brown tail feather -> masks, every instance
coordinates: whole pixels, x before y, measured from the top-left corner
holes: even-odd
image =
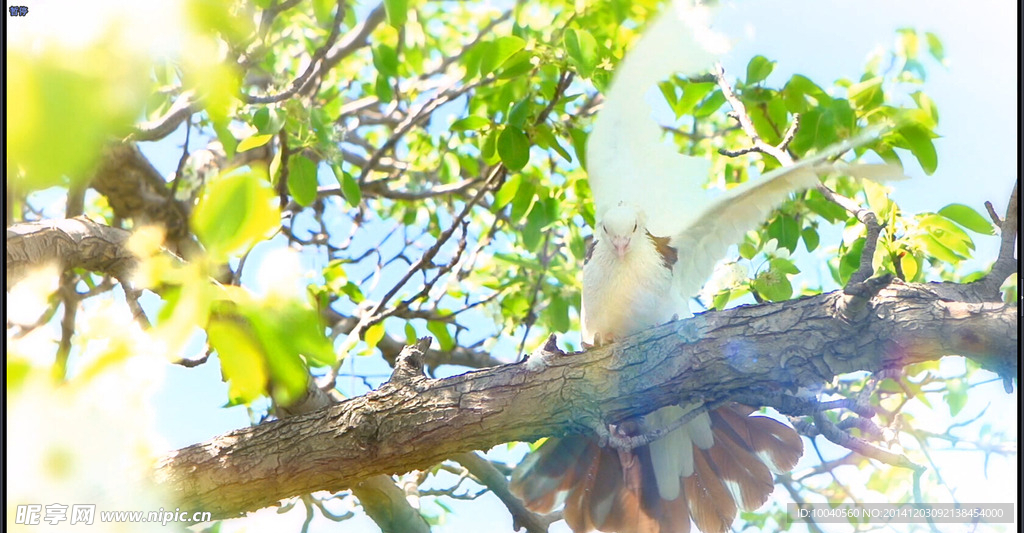
[[[793,429],[769,417],[756,415],[750,416],[754,409],[740,404],[731,404],[717,409],[711,413],[713,425],[727,431],[749,451],[769,459],[767,466],[775,472],[787,472],[793,469],[802,455],[803,447],[800,437]]]
[[[529,509],[547,514],[564,499],[566,522],[575,533],[583,533],[595,530],[619,533],[689,533],[691,519],[703,533],[722,533],[730,526],[740,508],[750,510],[764,504],[774,487],[770,470],[785,471],[792,469],[802,453],[802,441],[793,429],[768,417],[753,415],[753,408],[731,403],[709,413],[715,445],[705,451],[693,445],[694,474],[681,480],[681,494],[674,500],[664,500],[658,491],[650,447],[641,447],[622,454],[610,448],[600,448],[594,438],[579,436],[551,439],[520,465],[513,474],[510,489],[524,500]]]
[[[723,533],[736,517],[737,509],[730,493],[721,479],[714,471],[711,464],[706,450],[694,449],[694,474],[685,480],[685,484],[691,515],[698,528],[705,533]]]

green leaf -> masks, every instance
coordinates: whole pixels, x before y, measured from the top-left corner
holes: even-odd
[[[792,286],[787,277],[784,273],[774,270],[770,270],[760,274],[752,283],[754,289],[765,299],[771,301],[784,301],[789,299],[792,295],[793,291]]]
[[[254,113],[252,125],[255,126],[260,134],[277,134],[283,126],[285,121],[285,115],[281,110],[269,107],[262,107]]]
[[[769,263],[772,270],[786,274],[799,274],[800,272],[799,268],[789,259],[777,258],[772,258]]]
[[[228,127],[229,121],[225,121],[213,120],[212,126],[218,138],[225,150],[226,156],[229,160],[233,158],[237,150],[238,142]]]
[[[505,61],[500,68],[497,77],[500,79],[510,79],[519,77],[531,71],[534,67],[533,63],[531,60],[534,56],[532,51],[523,49],[517,52]]]
[[[312,366],[330,366],[336,362],[336,356],[331,342],[326,336],[319,314],[305,302],[297,300],[270,299],[255,305],[240,305],[239,309],[251,323],[267,354],[271,375],[276,385],[287,379],[286,391],[275,391],[275,399],[283,392],[294,397],[303,395],[308,375],[305,364],[299,356],[303,356]]]
[[[544,312],[545,318],[551,330],[559,332],[566,332],[570,329],[569,306],[567,300],[558,295],[553,295],[549,303]]]
[[[853,273],[859,269],[862,254],[866,239],[862,237],[855,240],[851,246],[841,255],[839,266],[839,281],[840,285],[845,285],[849,280]]]
[[[764,80],[770,75],[774,68],[776,62],[769,60],[763,56],[757,55],[752,58],[747,65],[746,78],[746,85],[754,85]]]
[[[470,115],[454,122],[449,128],[453,131],[478,130],[491,124],[490,120],[488,118],[476,115]]]
[[[705,83],[684,83],[682,95],[678,100],[675,106],[672,106],[677,118],[692,112],[695,106],[711,92],[717,86],[712,81]]]
[[[898,35],[896,45],[896,53],[901,56],[909,60],[916,59],[919,49],[919,40],[916,31],[910,28],[902,28],[897,31]]]
[[[523,177],[519,174],[515,174],[506,180],[500,189],[495,193],[493,205],[492,206],[494,211],[499,211],[513,199],[518,191]]]
[[[552,149],[562,157],[566,161],[572,163],[572,157],[560,144],[553,134],[550,128],[545,124],[539,124],[534,131],[534,139],[538,145],[546,149]]]
[[[749,243],[744,242],[738,246],[738,250],[741,256],[742,257],[748,260],[752,259],[757,253],[757,249]]]
[[[398,67],[399,63],[397,53],[395,49],[383,44],[381,44],[373,48],[372,53],[374,65],[380,74],[387,77],[393,78],[398,76]]]
[[[438,342],[442,351],[446,351],[451,350],[454,346],[454,341],[450,334],[446,323],[439,321],[427,321],[427,329],[434,335]]]
[[[504,36],[495,40],[483,44],[480,66],[480,75],[486,76],[494,72],[517,52],[523,49],[526,43],[523,39],[515,36]]]
[[[802,230],[801,234],[808,252],[813,252],[818,246],[820,242],[820,237],[816,229],[812,227],[807,227]]]
[[[356,179],[350,174],[344,171],[340,163],[334,163],[331,166],[333,172],[344,196],[351,207],[357,207],[361,200],[361,190]]]
[[[799,224],[794,218],[789,216],[779,215],[768,227],[767,235],[778,240],[779,246],[788,249],[791,253],[795,253],[801,234]]]
[[[921,264],[919,259],[910,253],[904,252],[899,258],[901,268],[905,281],[910,282],[917,281],[917,277],[921,270]]]
[[[731,299],[732,290],[725,290],[720,292],[714,296],[712,305],[714,309],[719,310],[724,309]]]
[[[580,163],[581,167],[586,168],[586,151],[585,149],[588,133],[579,128],[573,127],[570,131],[570,135],[575,153],[576,153],[577,159]]]
[[[326,28],[333,21],[334,17],[332,11],[334,6],[339,4],[333,0],[313,0],[313,6],[314,14],[319,25]]]
[[[523,182],[512,201],[512,205],[510,217],[513,222],[518,223],[521,218],[527,215],[534,203],[536,187],[532,182]]]
[[[798,74],[791,77],[783,89],[782,94],[788,110],[792,113],[803,113],[809,109],[810,105],[806,98],[810,97],[815,101],[815,105],[825,105],[831,101],[831,97],[829,97],[825,91],[807,77]]]
[[[962,257],[970,257],[970,251],[974,249],[974,243],[966,233],[948,219],[942,216],[936,215],[927,215],[919,220],[918,224],[919,228],[926,231],[945,247]]]
[[[925,127],[931,129],[935,128],[939,121],[938,109],[933,100],[926,94],[920,90],[910,94],[921,111],[924,111],[929,120],[924,120],[923,117],[914,116],[914,119]]]
[[[525,167],[529,161],[530,155],[530,144],[528,139],[523,131],[514,127],[506,127],[499,135],[497,141],[497,151],[502,161],[510,171],[518,171]]]
[[[596,40],[588,31],[580,29],[569,29],[565,32],[564,41],[564,46],[572,64],[576,66],[577,70],[583,77],[588,78],[592,75],[595,68],[598,62],[598,46]]]
[[[219,177],[206,187],[205,192],[192,214],[191,221],[195,233],[210,254],[219,259],[224,259],[229,255],[248,249],[280,224],[280,212],[275,206],[276,196],[265,176],[257,171],[243,168]]]
[[[939,214],[966,228],[981,234],[990,235],[995,235],[995,228],[992,223],[969,206],[962,204],[955,203],[945,206],[937,212]]]
[[[709,116],[718,110],[726,102],[725,97],[721,90],[716,89],[702,102],[694,109],[693,114],[694,118],[701,118]]]
[[[883,76],[878,76],[856,83],[849,87],[848,92],[848,97],[858,109],[872,109],[882,104],[884,100],[884,96],[882,88]]]
[[[258,134],[249,137],[240,142],[237,147],[237,152],[244,152],[248,150],[262,146],[268,143],[274,136],[273,134]]]
[[[393,91],[389,82],[388,77],[380,73],[376,78],[374,88],[375,93],[381,101],[390,101],[393,96]]]
[[[929,175],[933,174],[937,167],[937,154],[929,132],[918,126],[909,126],[901,129],[900,133],[905,140],[924,171]]]
[[[406,23],[409,7],[409,0],[384,0],[386,15],[388,23],[395,28],[400,28]]]
[[[937,61],[944,65],[946,64],[943,45],[939,37],[935,34],[931,32],[926,32],[925,35],[929,52]]]
[[[264,394],[268,380],[268,371],[262,347],[247,324],[243,321],[231,319],[218,319],[212,318],[206,328],[210,345],[217,351],[223,377],[227,383],[229,401],[232,405],[249,404]]]
[[[383,323],[381,322],[368,327],[364,334],[364,340],[369,350],[374,350],[379,342],[385,336],[385,329]]]
[[[289,171],[287,184],[289,192],[297,203],[305,207],[311,205],[316,198],[317,194],[317,165],[313,161],[302,155],[294,155],[289,160]]]
[[[539,248],[543,231],[550,221],[545,210],[539,205],[530,211],[525,224],[523,225],[521,233],[523,240],[523,244],[527,251],[536,252]]]
[[[522,129],[532,110],[532,104],[531,100],[527,98],[520,101],[514,105],[509,113],[507,122],[508,124],[517,128]]]
[[[963,258],[958,256],[951,250],[932,236],[927,234],[919,236],[914,240],[923,248],[925,252],[933,257],[954,265],[958,264]]]

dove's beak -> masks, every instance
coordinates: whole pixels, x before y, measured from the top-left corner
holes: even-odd
[[[621,260],[628,251],[631,239],[628,237],[612,237],[612,243],[615,249],[617,255]]]

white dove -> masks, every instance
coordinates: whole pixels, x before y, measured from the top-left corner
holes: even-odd
[[[583,270],[582,325],[584,344],[605,344],[679,317],[692,316],[687,303],[699,290],[727,249],[764,221],[791,193],[817,185],[820,175],[840,170],[828,160],[871,138],[870,133],[832,147],[791,166],[770,172],[711,199],[702,186],[711,169],[706,160],[682,155],[662,142],[661,131],[643,97],[657,82],[677,72],[687,76],[707,70],[725,49],[725,39],[708,28],[709,10],[684,0],[674,0],[668,12],[658,18],[621,62],[587,144],[587,166],[597,220],[593,245]],[[703,533],[724,532],[740,509],[753,510],[765,502],[775,486],[771,473],[792,470],[802,453],[802,441],[793,429],[767,416],[750,416],[754,409],[733,403],[702,414],[658,440],[627,453],[600,447],[593,436],[574,435],[550,439],[516,468],[510,486],[532,510],[545,513],[564,502],[566,523],[577,533],[588,531],[662,533],[689,532],[691,518]],[[696,406],[669,406],[618,427],[630,433],[668,426]],[[879,180],[903,178],[901,169],[884,165],[843,166],[843,173]]]

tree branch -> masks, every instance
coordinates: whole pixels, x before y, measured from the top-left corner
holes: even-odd
[[[6,228],[6,280],[8,289],[22,279],[32,269],[56,262],[64,271],[76,268],[109,274],[119,278],[128,275],[136,265],[136,258],[125,246],[130,236],[130,232],[96,223],[83,216],[69,219],[22,223]]]
[[[418,375],[390,381],[371,392],[317,412],[241,430],[174,452],[160,461],[156,478],[186,505],[213,512],[215,517],[229,517],[274,504],[282,498],[319,490],[339,491],[371,476],[424,469],[456,454],[501,443],[584,430],[595,420],[614,423],[672,403],[710,402],[827,382],[836,375],[861,370],[877,372],[958,353],[1005,377],[1017,374],[1017,306],[944,300],[928,287],[894,283],[871,300],[870,311],[856,322],[837,315],[844,293],[838,292],[792,301],[707,313],[654,328],[615,344],[568,356],[546,351],[524,364],[506,365],[439,380]],[[949,295],[957,286],[942,290]]]

